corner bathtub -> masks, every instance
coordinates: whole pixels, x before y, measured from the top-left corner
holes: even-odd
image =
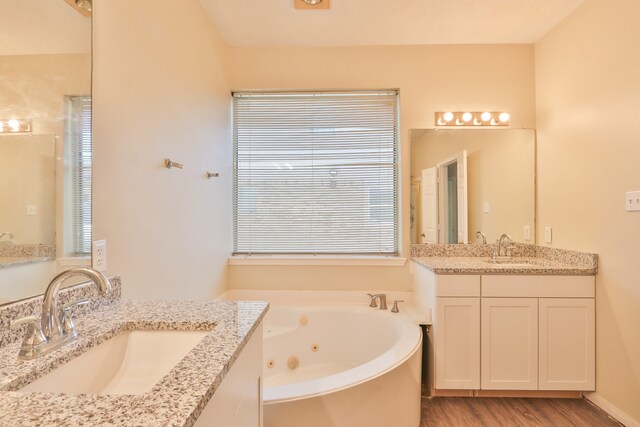
[[[293,305],[273,303],[265,319],[263,351],[264,361],[264,427],[329,427],[338,426],[351,427],[368,426],[418,427],[420,420],[420,388],[421,330],[407,316],[358,305]]]

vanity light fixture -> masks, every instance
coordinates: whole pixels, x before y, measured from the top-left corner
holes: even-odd
[[[509,126],[510,115],[506,112],[435,112],[435,120],[436,126],[455,126],[484,127]]]
[[[31,132],[31,119],[17,119],[13,118],[6,120],[0,120],[0,133],[20,133]]]

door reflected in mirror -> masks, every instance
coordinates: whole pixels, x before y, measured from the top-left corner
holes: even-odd
[[[504,233],[510,234],[514,241],[533,244],[535,233],[535,131],[523,129],[457,129],[453,130],[415,129],[411,131],[411,176],[410,231],[412,243],[483,243],[483,235],[490,244]]]

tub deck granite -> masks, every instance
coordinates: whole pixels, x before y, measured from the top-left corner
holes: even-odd
[[[240,301],[174,301],[160,302],[120,301],[94,310],[75,319],[79,335],[78,340],[38,359],[27,361],[18,361],[19,341],[0,348],[0,426],[96,426],[100,425],[119,426],[192,426],[211,398],[267,311],[269,303]],[[209,334],[166,376],[148,392],[140,395],[100,395],[33,393],[14,391],[91,348],[122,332],[136,329],[212,330]]]

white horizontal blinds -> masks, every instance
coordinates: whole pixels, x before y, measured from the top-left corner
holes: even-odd
[[[235,222],[234,253],[277,254],[291,253],[310,254],[398,254],[397,196],[397,91],[370,92],[326,93],[235,93],[234,99],[235,187],[234,196]]]
[[[92,144],[91,121],[91,96],[72,96],[68,98],[68,112],[66,132],[66,142],[70,145],[72,169],[73,219],[73,249],[76,254],[89,254],[91,250],[92,229],[91,212]]]

